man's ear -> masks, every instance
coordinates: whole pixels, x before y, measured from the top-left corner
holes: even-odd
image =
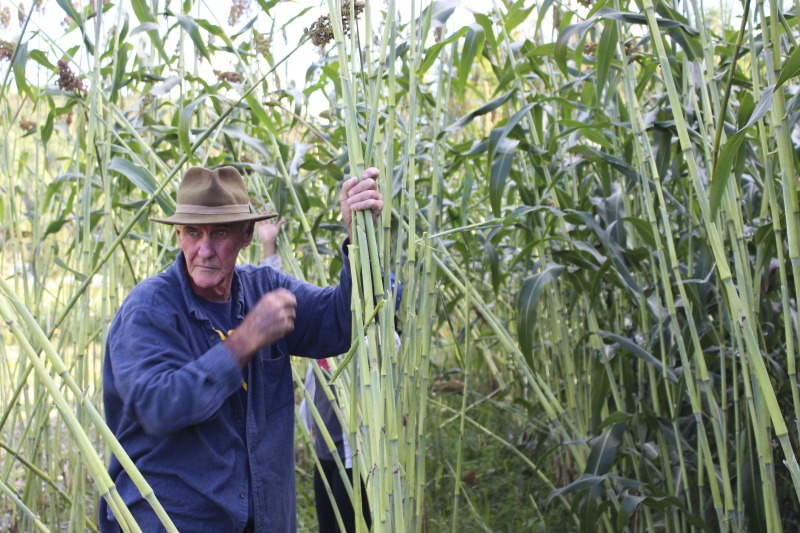
[[[244,239],[242,245],[242,249],[250,244],[251,244],[254,234],[255,222],[246,222],[245,232]]]

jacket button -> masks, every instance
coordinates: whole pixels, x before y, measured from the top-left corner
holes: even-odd
[[[239,497],[241,498],[239,499],[243,499],[245,498],[245,494],[243,493],[244,492],[240,493]]]

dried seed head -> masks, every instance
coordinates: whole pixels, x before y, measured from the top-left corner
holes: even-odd
[[[34,0],[35,10],[42,15],[45,14],[45,1],[43,0]]]
[[[68,114],[64,116],[64,121],[67,127],[71,126],[74,116],[74,110],[71,109]]]
[[[0,60],[8,60],[10,61],[14,54],[16,47],[16,43],[0,40]]]
[[[321,16],[313,23],[311,27],[304,30],[304,33],[310,35],[310,38],[313,44],[321,48],[325,46],[334,39],[334,35],[329,16]]]
[[[341,9],[342,27],[344,36],[349,35],[350,29],[350,0],[343,0]],[[361,1],[356,1],[354,4],[355,13],[353,18],[356,20],[365,8],[365,2]]]
[[[83,78],[75,75],[70,68],[67,61],[62,59],[58,61],[59,77],[58,84],[61,89],[67,92],[80,92],[84,91]]]
[[[22,2],[20,2],[18,8],[18,21],[21,28],[24,24],[26,19],[26,13],[25,4]]]
[[[598,45],[595,43],[586,43],[583,49],[583,53],[590,56],[594,54],[596,50]]]
[[[213,70],[214,73],[220,81],[227,81],[231,83],[240,83],[240,76],[238,73],[230,71],[223,71]]]
[[[254,31],[255,49],[257,53],[266,58],[270,52],[271,42],[271,38],[263,36],[260,32]]]
[[[232,26],[236,25],[242,18],[249,14],[251,6],[251,0],[233,0],[232,2],[228,20],[229,24]]]
[[[11,17],[11,11],[10,7],[6,6],[0,10],[0,28],[5,29],[9,28]]]
[[[32,131],[36,129],[37,125],[38,124],[34,121],[29,120],[25,119],[21,119],[19,123],[20,128],[27,133]]]
[[[329,15],[322,16],[309,27],[304,30],[304,34],[309,34],[312,43],[319,47],[323,47],[332,41],[334,37]],[[346,36],[350,34],[350,21],[351,17],[350,4],[350,0],[343,0],[341,8],[341,17],[343,34]],[[365,2],[361,1],[354,2],[354,20],[365,10]]]

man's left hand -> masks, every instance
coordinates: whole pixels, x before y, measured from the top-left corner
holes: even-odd
[[[342,190],[340,196],[340,204],[342,215],[350,239],[352,242],[352,212],[371,210],[373,222],[377,220],[383,209],[383,203],[382,196],[378,190],[376,180],[379,175],[378,169],[371,167],[364,171],[361,182],[353,177],[343,183]]]

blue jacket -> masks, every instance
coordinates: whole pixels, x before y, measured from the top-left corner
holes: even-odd
[[[103,369],[104,404],[107,423],[150,485],[180,532],[217,532],[240,531],[246,526],[250,492],[253,496],[256,532],[294,532],[296,528],[296,495],[294,471],[294,398],[289,355],[327,357],[348,351],[351,337],[350,274],[346,258],[338,287],[320,288],[294,279],[268,267],[236,266],[231,295],[240,323],[263,294],[283,286],[297,297],[295,329],[281,340],[258,351],[245,370],[248,407],[244,413],[239,398],[243,375],[192,293],[182,252],[166,271],[137,285],[124,301],[110,327]],[[144,532],[160,531],[164,528],[114,456],[108,470],[120,494]],[[100,531],[119,531],[119,526],[102,498],[99,507]],[[246,424],[246,443],[242,439],[241,424]]]

